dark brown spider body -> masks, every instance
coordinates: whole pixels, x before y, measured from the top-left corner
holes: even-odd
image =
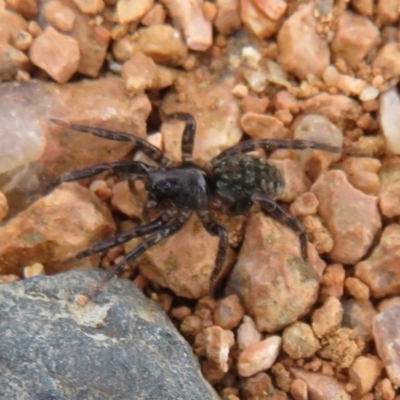
[[[216,194],[225,199],[235,208],[238,213],[246,211],[243,207],[251,206],[251,197],[254,193],[258,192],[270,198],[276,198],[283,188],[284,184],[283,177],[280,171],[266,160],[261,158],[241,154],[235,155],[219,160],[214,164],[213,175],[216,188]],[[233,206],[237,204],[239,208]]]
[[[158,168],[139,162],[127,161],[99,164],[82,170],[64,173],[55,183],[74,181],[90,177],[105,171],[124,174],[131,180],[141,179],[145,181],[149,196],[149,207],[160,207],[162,211],[160,216],[147,224],[139,226],[100,243],[76,255],[73,259],[80,259],[94,254],[103,253],[109,249],[137,237],[147,236],[140,244],[124,255],[121,262],[113,266],[98,289],[116,274],[122,272],[126,263],[134,260],[151,247],[180,230],[195,211],[205,228],[211,235],[219,236],[219,244],[215,268],[211,276],[210,293],[214,292],[219,280],[229,244],[227,230],[212,219],[209,208],[214,204],[220,204],[222,209],[235,213],[245,213],[255,202],[261,206],[262,211],[294,230],[299,235],[302,258],[307,262],[307,240],[304,227],[300,221],[289,213],[274,200],[284,185],[281,172],[266,160],[244,154],[259,149],[270,151],[278,149],[317,149],[332,152],[341,152],[339,148],[312,141],[267,139],[245,141],[224,151],[212,160],[204,169],[193,163],[192,158],[196,121],[192,115],[180,112],[168,116],[185,122],[182,143],[182,163],[178,164],[166,157],[160,150],[144,140],[123,132],[116,132],[87,126],[70,124],[57,120],[51,121],[63,127],[88,133],[111,140],[133,143],[136,147],[159,164]]]

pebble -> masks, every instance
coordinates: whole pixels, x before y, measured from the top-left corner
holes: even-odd
[[[296,378],[306,382],[310,398],[318,400],[330,399],[341,400],[351,400],[350,396],[345,390],[341,384],[337,381],[335,377],[323,375],[323,374],[314,372],[310,372],[297,368],[291,367],[290,371]]]
[[[392,1],[390,0],[380,0],[377,5],[377,12],[379,20],[385,23],[393,24],[397,22],[399,18],[398,9],[399,4],[397,0]]]
[[[137,42],[138,46],[138,50],[143,52],[147,56],[152,58],[156,63],[163,64],[170,66],[179,66],[183,64],[186,59],[188,52],[186,45],[181,36],[178,30],[168,25],[154,25],[139,30],[138,33],[139,37]]]
[[[395,154],[400,154],[400,138],[399,134],[400,120],[400,115],[396,112],[400,107],[400,98],[397,92],[396,88],[392,88],[383,93],[380,97],[380,109],[379,122],[384,136],[386,140],[386,149]]]
[[[241,26],[240,5],[239,0],[216,0],[217,14],[213,24],[220,34],[228,36],[232,34],[238,30]]]
[[[128,180],[123,180],[125,181],[117,182],[112,188],[112,196],[111,203],[114,208],[131,218],[141,218],[143,214],[143,206],[138,198],[134,195],[130,189]]]
[[[0,27],[11,36],[12,40],[15,40],[18,35],[21,31],[25,31],[28,29],[28,25],[25,19],[20,15],[14,12],[0,8]]]
[[[66,32],[71,32],[73,29],[76,17],[75,12],[67,5],[59,0],[50,0],[44,5],[44,9],[43,14],[47,21],[57,29]]]
[[[184,81],[178,92],[167,95],[163,103],[162,110],[165,114],[182,111],[189,112],[196,118],[197,128],[194,145],[193,158],[198,164],[203,165],[226,149],[238,143],[243,135],[239,125],[240,110],[237,101],[233,95],[230,86],[225,84],[200,85],[195,81]],[[166,120],[161,127],[164,143],[164,150],[167,156],[178,162],[181,158],[181,139],[184,127],[181,121]],[[185,100],[184,105],[180,100],[183,96]]]
[[[353,299],[348,299],[343,304],[344,315],[343,313],[343,325],[355,330],[365,340],[369,340],[372,336],[372,322],[376,314],[376,310],[370,301],[360,301]]]
[[[318,280],[316,272],[323,269],[323,262],[318,257],[314,249],[309,245],[310,259],[310,264],[304,262],[300,255],[299,237],[290,229],[271,219],[266,217],[261,213],[254,213],[249,216],[243,243],[238,258],[227,285],[226,293],[234,293],[238,294],[249,313],[254,316],[258,329],[262,332],[274,332],[294,322],[299,318],[307,313],[315,301],[318,291]]]
[[[293,135],[294,139],[317,141],[318,142],[341,148],[343,144],[343,132],[325,116],[321,115],[317,115],[309,114],[298,119]],[[301,169],[314,181],[323,171],[327,170],[332,162],[338,161],[340,157],[340,153],[332,153],[324,151],[315,150],[309,150],[296,151],[296,159],[302,168]]]
[[[330,63],[330,51],[327,42],[319,36],[316,30],[317,21],[314,16],[314,4],[308,4],[294,12],[283,24],[279,31],[277,38],[281,64],[286,71],[291,73],[300,79],[306,79],[309,74],[313,74],[317,77],[322,77],[323,73]]]
[[[251,345],[260,341],[262,336],[258,330],[254,321],[251,317],[245,315],[242,322],[238,328],[237,333],[237,341],[239,349],[243,350]]]
[[[299,379],[294,379],[292,382],[290,389],[290,393],[293,397],[294,400],[308,400],[308,396],[307,385],[303,380]]]
[[[126,92],[131,96],[141,93],[148,89],[163,89],[172,85],[176,76],[176,72],[169,68],[157,65],[152,59],[141,52],[135,52],[129,61],[125,62],[122,68],[122,77],[125,81]]]
[[[19,71],[24,70],[29,70],[30,66],[29,58],[21,51],[8,44],[7,41],[0,39],[0,81],[11,80],[15,78]]]
[[[283,349],[292,359],[296,359],[313,357],[316,352],[320,349],[320,344],[311,327],[311,326],[303,322],[295,322],[295,323],[284,329],[282,336],[282,345]]]
[[[379,93],[379,89],[371,85],[368,85],[368,86],[364,88],[362,92],[360,93],[359,98],[361,101],[366,102],[373,100],[375,100],[378,96],[380,92]]]
[[[369,195],[377,195],[380,188],[380,180],[378,174],[381,167],[381,162],[377,158],[367,157],[348,157],[341,163],[341,167],[345,172],[350,183],[356,188]]]
[[[246,112],[248,113],[244,113],[240,119],[240,125],[243,131],[247,134],[254,139],[262,139],[281,138],[284,132],[283,124],[280,120],[275,117],[268,115],[251,112]]]
[[[80,58],[80,51],[77,41],[69,36],[57,32],[53,27],[49,26],[37,37],[33,41],[29,51],[29,55],[32,63],[45,71],[55,80],[59,83],[65,83],[77,72]]]
[[[17,13],[22,15],[24,18],[29,19],[34,19],[37,17],[39,10],[39,5],[37,0],[6,0],[6,5],[10,8]]]
[[[324,92],[322,92],[300,103],[301,109],[305,114],[321,114],[326,116],[333,123],[343,120],[349,119],[350,120],[356,120],[362,115],[362,109],[359,103],[353,99],[347,96],[338,94],[334,95]]]
[[[304,217],[310,215],[316,214],[319,203],[317,197],[311,192],[305,192],[299,196],[294,200],[290,206],[290,212],[294,215],[298,217]]]
[[[161,2],[167,9],[173,21],[174,25],[178,26],[182,30],[187,45],[189,49],[197,51],[206,51],[212,44],[212,23],[206,19],[203,12],[203,0],[195,0],[188,2],[185,0],[161,0]]]
[[[35,263],[31,265],[23,268],[23,275],[25,279],[28,278],[35,276],[44,274],[44,267],[42,264],[38,263]]]
[[[109,237],[115,230],[115,225],[108,208],[90,191],[77,183],[68,183],[60,186],[46,196],[41,198],[0,228],[0,260],[0,274],[13,273],[19,273],[20,266],[32,264],[33,260],[46,266],[46,273],[53,273],[71,269],[71,265],[62,265],[58,263],[88,248],[100,239]],[[74,262],[73,267],[77,267],[78,263]],[[83,261],[87,266],[88,261]]]
[[[361,16],[349,11],[345,11],[339,15],[336,34],[331,46],[333,56],[334,60],[343,59],[348,65],[354,69],[356,69],[372,49],[379,43],[380,37],[380,33],[378,29],[368,17]]]
[[[339,300],[335,297],[328,297],[322,306],[314,311],[312,315],[312,327],[315,334],[318,338],[322,338],[328,335],[336,330],[340,325],[342,320],[343,312],[342,306]]]
[[[357,357],[353,364],[349,369],[349,382],[355,385],[356,389],[356,393],[359,397],[371,391],[381,374],[382,368],[382,364],[381,360],[377,357],[372,355],[363,356]]]
[[[225,330],[218,326],[213,326],[204,329],[205,342],[206,348],[206,356],[209,361],[214,364],[217,368],[223,372],[227,372],[229,368],[228,365],[229,353],[230,349],[235,343],[234,337],[233,333],[229,330]]]
[[[243,377],[249,377],[269,368],[273,365],[279,353],[282,340],[280,336],[271,336],[266,339],[250,346],[243,350],[240,354],[237,363],[238,374]]]
[[[245,310],[243,306],[241,305],[239,297],[235,295],[231,295],[223,298],[222,300],[218,301],[216,307],[214,311],[213,317],[214,323],[224,329],[232,329],[237,327],[243,318]]]
[[[382,214],[387,217],[392,218],[400,215],[400,180],[388,186],[379,193],[379,203]]]
[[[400,327],[399,323],[400,319],[400,297],[395,297],[388,301],[387,301],[373,320],[373,333],[376,349],[385,368],[388,376],[393,385],[400,386],[400,353],[398,343],[400,332]]]
[[[353,264],[360,260],[368,251],[372,243],[376,233],[381,226],[381,221],[377,206],[377,198],[363,193],[350,185],[344,172],[338,170],[334,170],[323,173],[310,190],[317,196],[320,205],[317,211],[334,239],[334,246],[329,256],[336,262],[340,262],[346,264]]]
[[[150,9],[145,14],[141,19],[140,21],[142,25],[149,26],[156,25],[160,25],[164,24],[166,17],[166,11],[162,5],[160,4],[154,3]]]
[[[390,295],[396,295],[400,288],[400,272],[397,266],[399,262],[400,255],[398,251],[400,244],[400,225],[393,223],[384,228],[379,243],[375,248],[368,258],[356,264],[355,269],[355,276],[368,285],[371,292],[372,297],[379,298]]]
[[[265,12],[266,6],[265,8],[262,4],[260,8],[260,1],[256,0],[241,0],[240,4],[241,6],[241,17],[244,24],[258,39],[267,39],[273,35],[277,32],[279,26],[278,22],[271,19]],[[286,3],[282,1],[283,0],[279,0],[275,3],[280,6],[284,3],[283,5],[286,9]]]
[[[116,11],[118,20],[120,24],[127,24],[133,21],[139,20],[141,18],[150,10],[154,3],[154,0],[143,0],[139,1],[133,0],[118,0],[116,7]]]
[[[103,0],[73,0],[73,2],[83,14],[97,14],[101,12],[104,9],[105,5]],[[118,4],[119,3],[124,0],[119,0]]]
[[[348,277],[345,282],[345,286],[350,295],[354,297],[356,300],[363,301],[369,300],[370,294],[370,292],[368,286],[357,278],[352,277]]]
[[[320,295],[322,300],[325,300],[327,297],[332,296],[336,297],[340,299],[343,295],[344,290],[345,270],[342,264],[332,264],[327,266],[324,272],[322,279],[322,286]]]
[[[387,74],[391,76],[397,76],[400,72],[400,46],[396,43],[387,43],[381,47],[377,54],[372,63],[373,67],[381,69],[383,74]]]

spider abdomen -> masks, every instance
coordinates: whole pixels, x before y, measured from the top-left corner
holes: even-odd
[[[214,177],[217,193],[220,196],[233,202],[236,202],[246,198],[249,198],[256,192],[262,193],[271,198],[275,198],[284,187],[284,181],[281,172],[273,165],[266,160],[248,155],[239,154],[219,160],[214,166]]]

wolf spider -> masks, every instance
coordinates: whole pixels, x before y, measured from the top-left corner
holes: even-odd
[[[118,132],[76,124],[69,124],[52,118],[52,122],[63,127],[92,134],[106,139],[131,143],[153,160],[158,163],[159,167],[154,167],[142,162],[126,161],[98,164],[82,170],[63,174],[56,183],[68,182],[90,177],[106,171],[125,174],[132,179],[141,179],[145,181],[149,197],[148,206],[163,209],[162,215],[148,223],[119,234],[108,240],[103,241],[80,253],[68,261],[80,259],[105,251],[137,237],[147,236],[140,244],[123,256],[122,260],[110,268],[102,284],[123,271],[125,264],[136,259],[149,248],[179,231],[195,211],[205,229],[212,235],[219,236],[219,243],[216,259],[216,265],[210,279],[210,293],[213,294],[220,277],[229,244],[227,230],[212,219],[210,209],[212,204],[218,204],[225,212],[237,214],[246,213],[254,203],[259,203],[264,212],[292,229],[299,237],[302,258],[307,262],[307,239],[304,227],[298,219],[290,214],[274,200],[285,185],[281,172],[266,160],[244,154],[260,148],[269,152],[279,149],[317,149],[336,153],[341,152],[340,148],[312,141],[268,139],[244,141],[224,151],[212,160],[203,168],[192,161],[192,154],[196,129],[196,121],[190,113],[176,112],[167,117],[184,121],[185,125],[182,141],[182,163],[177,163],[168,158],[156,147],[144,140],[123,132]]]

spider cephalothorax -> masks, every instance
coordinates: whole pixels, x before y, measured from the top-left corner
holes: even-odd
[[[302,257],[307,261],[307,240],[304,228],[301,222],[291,215],[274,200],[283,188],[284,184],[281,172],[267,160],[243,154],[260,148],[269,151],[280,149],[316,149],[332,152],[341,152],[340,148],[312,141],[267,139],[259,140],[247,140],[226,150],[212,160],[204,168],[197,165],[192,161],[192,154],[196,124],[194,117],[190,114],[181,112],[169,115],[169,117],[186,121],[182,142],[182,163],[175,163],[164,155],[160,150],[144,140],[123,132],[117,132],[81,125],[70,124],[57,120],[51,121],[64,127],[85,132],[111,140],[130,142],[161,166],[155,167],[140,162],[130,161],[122,161],[113,163],[99,164],[83,170],[67,173],[58,178],[57,183],[79,180],[107,171],[123,173],[132,179],[142,179],[146,181],[146,188],[149,194],[149,205],[154,207],[161,206],[163,211],[159,217],[147,224],[136,227],[130,231],[121,233],[110,239],[99,243],[75,256],[74,259],[79,259],[102,252],[140,236],[147,236],[140,244],[123,256],[122,261],[112,267],[104,280],[106,281],[122,271],[126,263],[135,259],[150,247],[179,231],[188,220],[193,212],[197,213],[206,230],[213,235],[219,236],[219,244],[215,268],[211,277],[211,293],[215,288],[223,266],[229,244],[227,230],[212,219],[209,209],[212,204],[220,204],[222,209],[234,213],[245,213],[255,201],[259,203],[263,211],[291,228],[299,235]]]

